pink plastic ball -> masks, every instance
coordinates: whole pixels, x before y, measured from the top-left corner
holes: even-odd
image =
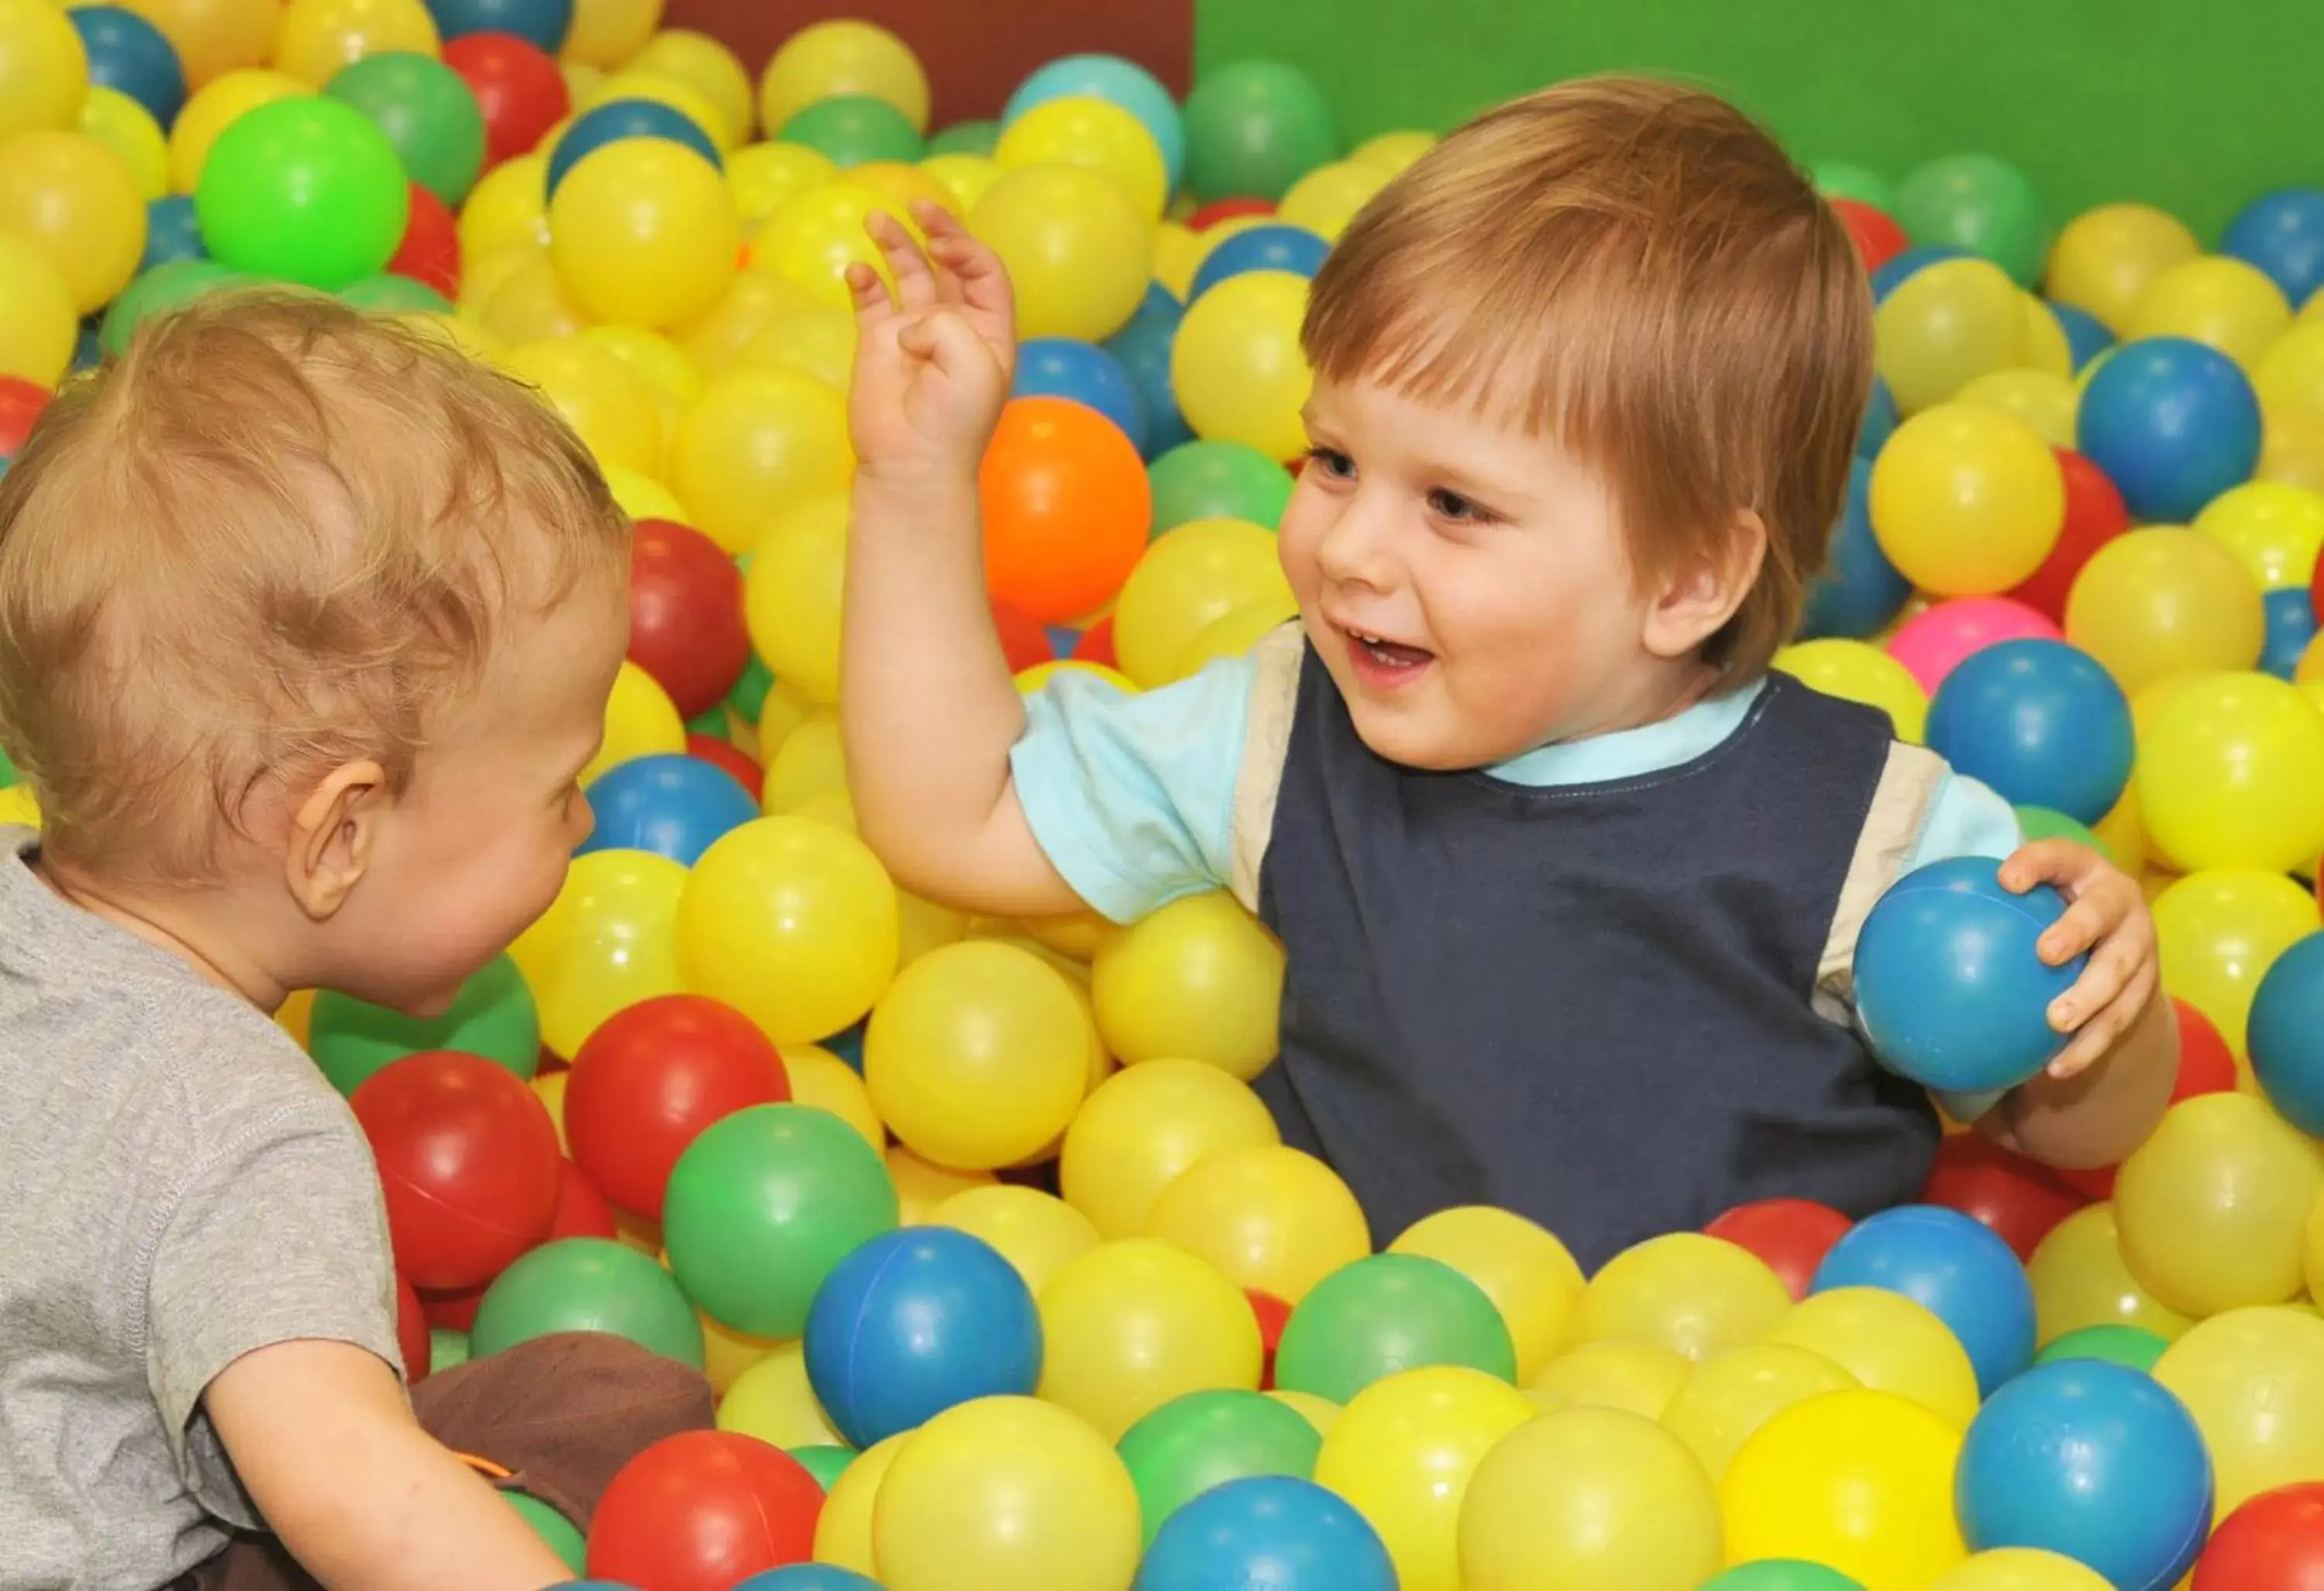
[[[2052,621],[2024,603],[2002,596],[1962,597],[1935,604],[1904,622],[1889,639],[1886,649],[1902,663],[1932,698],[1952,668],[1972,654],[2001,642],[2028,639],[2063,639],[2061,631]]]

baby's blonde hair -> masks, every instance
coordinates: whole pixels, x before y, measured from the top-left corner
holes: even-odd
[[[503,626],[540,612],[594,579],[619,579],[627,567],[627,524],[579,440],[529,388],[473,363],[444,338],[315,296],[232,295],[209,299],[143,328],[122,359],[59,393],[0,482],[0,737],[42,805],[45,848],[81,868],[153,887],[202,881],[215,871],[250,793],[263,780],[300,781],[351,759],[376,759],[398,789],[408,780],[444,703],[475,685]]]
[[[1496,419],[1555,437],[1609,478],[1635,564],[1650,575],[1731,533],[1738,510],[1758,513],[1768,544],[1758,581],[1705,653],[1737,683],[1757,675],[1797,624],[1805,582],[1822,566],[1873,373],[1871,304],[1866,275],[1842,225],[1774,140],[1740,111],[1711,93],[1648,78],[1612,76],[1572,81],[1498,107],[1450,136],[1388,186],[1354,221],[1315,278],[1304,334],[1312,364],[1326,380],[1373,380],[1424,399],[1470,403]]]

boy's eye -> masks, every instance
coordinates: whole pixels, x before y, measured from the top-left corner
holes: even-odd
[[[1306,455],[1310,465],[1328,478],[1341,480],[1351,479],[1355,473],[1354,462],[1346,453],[1326,447],[1315,446],[1309,449]]]
[[[1434,512],[1444,519],[1460,522],[1481,522],[1491,518],[1489,511],[1458,493],[1443,489],[1433,489],[1428,495],[1429,506]]]

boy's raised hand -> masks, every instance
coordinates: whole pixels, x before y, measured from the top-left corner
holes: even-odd
[[[2069,910],[2040,937],[2038,951],[2044,962],[2056,967],[2088,951],[2090,959],[2076,983],[2052,1003],[2048,1015],[2052,1027],[2075,1036],[2046,1070],[2051,1077],[2063,1081],[2086,1070],[2116,1044],[2157,997],[2160,977],[2155,928],[2138,884],[2090,849],[2066,840],[2045,840],[2024,845],[2004,862],[1998,878],[2004,888],[2021,894],[2041,882],[2053,885],[2069,902]]]
[[[904,483],[964,473],[973,477],[1009,393],[1015,356],[1015,323],[1010,283],[998,256],[940,207],[925,200],[915,202],[912,215],[928,239],[925,253],[903,225],[885,213],[872,215],[866,226],[895,280],[893,292],[871,266],[856,262],[846,271],[857,320],[858,344],[850,405],[851,432],[862,474]]]

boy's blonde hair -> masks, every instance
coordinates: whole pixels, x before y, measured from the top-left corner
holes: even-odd
[[[627,566],[627,524],[576,437],[529,388],[472,362],[443,338],[314,296],[233,295],[212,299],[143,329],[122,360],[60,392],[0,483],[0,737],[42,804],[46,848],[80,867],[153,886],[201,881],[219,866],[220,841],[261,780],[312,777],[346,760],[376,759],[397,788],[409,779],[442,703],[476,682],[500,629]]]
[[[1729,533],[1739,510],[1756,511],[1766,525],[1767,548],[1757,584],[1705,652],[1736,684],[1757,675],[1796,627],[1806,580],[1822,566],[1873,373],[1871,304],[1865,271],[1839,220],[1768,134],[1715,95],[1649,78],[1607,77],[1568,82],[1497,108],[1453,133],[1391,183],[1353,222],[1314,280],[1304,335],[1311,363],[1327,380],[1373,380],[1425,399],[1469,401],[1496,419],[1555,437],[1609,477],[1642,577]]]

